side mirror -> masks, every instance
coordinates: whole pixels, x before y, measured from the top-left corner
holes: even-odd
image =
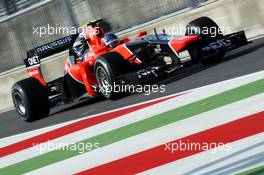
[[[143,32],[139,32],[134,36],[138,39],[139,39],[148,34],[147,33],[146,31],[141,31]]]
[[[130,39],[128,38],[122,38],[120,42],[123,44],[124,43],[130,42]]]

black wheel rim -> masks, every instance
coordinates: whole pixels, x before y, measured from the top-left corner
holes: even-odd
[[[110,88],[110,82],[109,77],[105,70],[101,67],[98,67],[96,71],[98,72],[96,73],[97,79],[99,84],[100,92],[107,96],[111,89]]]
[[[26,110],[25,103],[20,93],[19,92],[15,92],[14,95],[14,102],[15,106],[18,111],[20,115],[24,116],[26,114]]]

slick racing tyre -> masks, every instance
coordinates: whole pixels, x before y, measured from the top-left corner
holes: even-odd
[[[119,91],[115,91],[115,86],[119,84],[116,81],[116,77],[120,75],[125,74],[129,72],[131,68],[131,66],[128,61],[123,58],[119,53],[114,52],[110,52],[98,57],[96,60],[95,67],[95,71],[96,79],[98,83],[100,92],[105,98],[109,99],[114,100],[120,97],[120,96],[125,93]]]
[[[212,41],[210,40],[215,40],[218,38],[222,38],[223,36],[223,35],[219,27],[213,20],[208,17],[200,17],[188,23],[186,27],[186,36],[189,35],[199,35],[203,40],[207,40]]]
[[[50,108],[47,89],[36,79],[34,78],[29,78],[22,80],[15,83],[12,88],[12,97],[15,108],[23,120],[30,122],[47,116],[49,114]]]
[[[224,37],[218,25],[211,19],[207,17],[200,17],[188,23],[186,27],[186,31],[185,36],[192,35],[198,35],[201,37],[202,41],[203,42],[195,44],[190,46],[188,50],[193,60],[199,60],[201,63],[206,65],[211,64],[218,61],[224,57],[225,53],[225,51],[221,51],[212,57],[203,58],[203,55],[200,50],[201,50],[201,46],[204,46],[208,44],[224,38]]]

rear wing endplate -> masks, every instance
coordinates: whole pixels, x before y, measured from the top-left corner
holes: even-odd
[[[46,83],[42,75],[41,70],[41,59],[53,55],[62,51],[66,50],[71,47],[76,38],[77,38],[78,34],[74,34],[74,35],[67,36],[59,39],[42,45],[27,51],[27,58],[23,60],[30,78],[33,77],[39,80],[42,84],[46,85]]]

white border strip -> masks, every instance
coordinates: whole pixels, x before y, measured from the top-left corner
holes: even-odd
[[[264,92],[260,95],[254,96],[247,99],[243,100],[206,112],[197,115],[159,128],[145,132],[135,136],[131,137],[125,139],[106,146],[93,151],[70,158],[47,166],[36,170],[29,173],[30,174],[42,174],[45,172],[49,172],[52,174],[70,174],[75,173],[79,171],[91,168],[124,157],[146,150],[165,143],[191,135],[195,133],[203,131],[220,125],[225,124],[244,117],[258,112],[262,111],[264,106],[264,101],[262,100],[264,97]],[[72,140],[77,138],[73,135],[64,139]],[[80,132],[79,137],[83,134],[84,138],[89,131],[81,133]],[[80,162],[73,167],[69,165],[74,165],[74,162]],[[133,116],[136,117],[141,116],[140,114]],[[30,155],[30,153],[25,153],[25,157],[26,155]],[[89,164],[84,160],[89,160]],[[162,173],[158,172],[161,174],[170,174],[168,173]],[[239,110],[242,108],[247,110]],[[173,168],[177,169],[177,165]],[[68,168],[62,168],[64,167],[70,167]],[[190,123],[192,125],[190,128]],[[256,104],[258,105],[251,105]]]

